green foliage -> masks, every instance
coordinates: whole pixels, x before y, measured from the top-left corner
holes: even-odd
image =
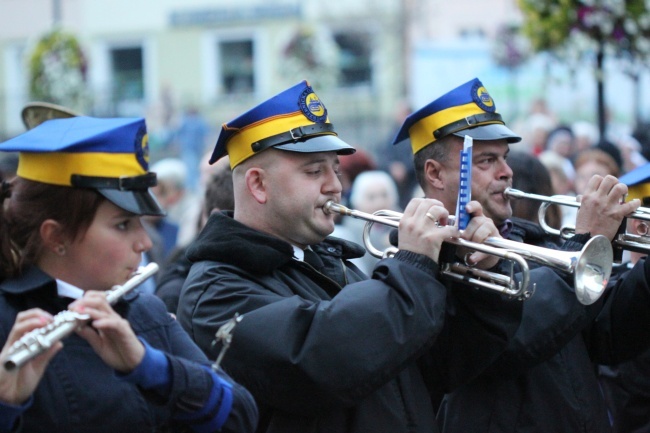
[[[525,23],[523,27],[523,32],[530,40],[533,49],[537,51],[551,50],[560,46],[564,43],[569,36],[573,21],[575,21],[575,11],[572,6],[573,1],[569,0],[540,1],[538,0],[519,0],[519,4],[525,17]]]
[[[601,45],[608,48],[618,55],[625,55],[640,58],[650,57],[650,14],[646,0],[517,0],[525,18],[523,33],[530,39],[533,49],[537,51],[553,51],[581,44],[585,41],[592,46]],[[583,50],[590,48],[587,44],[577,48]]]

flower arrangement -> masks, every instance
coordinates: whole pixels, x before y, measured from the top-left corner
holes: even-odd
[[[641,0],[518,0],[526,21],[524,31],[537,51],[564,49],[569,41],[580,50],[586,50],[598,44],[604,45],[610,50],[619,55],[623,54],[646,58],[650,56],[650,2]]]
[[[37,42],[29,55],[28,63],[30,99],[55,103],[77,110],[84,110],[87,97],[86,85],[87,65],[86,58],[76,37],[59,29],[56,29],[42,36]]]
[[[327,29],[313,25],[298,27],[282,50],[283,60],[281,64],[281,75],[291,83],[308,77],[311,85],[321,89],[329,88],[337,85],[339,70],[339,51],[338,46]]]
[[[519,26],[508,24],[499,28],[496,35],[492,49],[492,57],[498,65],[510,69],[515,69],[523,64],[530,56],[530,45],[527,39],[522,35]]]

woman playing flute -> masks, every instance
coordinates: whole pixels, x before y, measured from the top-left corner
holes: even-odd
[[[220,370],[210,368],[210,362],[155,296],[133,290],[111,305],[105,292],[126,282],[139,267],[143,253],[153,246],[139,218],[144,215],[164,215],[149,188],[156,183],[155,173],[148,172],[148,144],[144,119],[99,119],[88,117],[50,120],[0,146],[1,151],[20,152],[17,177],[1,185],[0,216],[0,344],[4,345],[0,357],[0,432],[112,432],[196,431],[253,432],[257,422],[257,408],[250,394]],[[87,318],[76,331],[62,341],[52,341],[50,347],[18,368],[3,368],[14,344],[26,334],[49,324],[65,309]]]

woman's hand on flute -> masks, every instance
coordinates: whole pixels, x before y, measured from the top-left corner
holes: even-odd
[[[29,361],[22,367],[9,371],[3,367],[12,345],[24,335],[33,330],[44,327],[54,319],[50,314],[37,308],[24,311],[19,313],[0,354],[0,360],[2,364],[0,368],[0,400],[6,404],[17,405],[23,404],[35,390],[43,376],[44,372],[53,356],[63,347],[62,342],[56,342],[46,351]]]
[[[69,309],[90,316],[91,323],[87,326],[82,326],[76,331],[82,338],[86,339],[96,352],[108,366],[121,373],[128,373],[135,369],[141,362],[145,353],[145,348],[135,334],[127,320],[115,312],[107,300],[105,292],[95,291],[87,291],[83,298],[70,304]]]

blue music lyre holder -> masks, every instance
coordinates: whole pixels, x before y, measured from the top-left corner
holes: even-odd
[[[467,226],[471,217],[472,216],[466,212],[466,206],[471,200],[471,184],[472,162],[472,153],[473,141],[471,137],[466,135],[464,141],[464,146],[460,153],[460,179],[456,213],[459,230],[464,230]]]

